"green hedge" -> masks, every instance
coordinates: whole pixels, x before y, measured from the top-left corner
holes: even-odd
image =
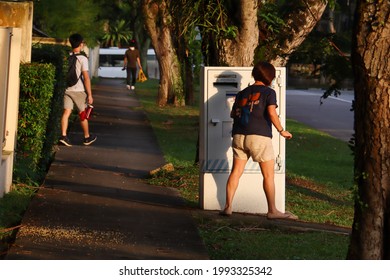
[[[68,68],[67,59],[70,50],[69,47],[60,45],[44,44],[34,44],[32,50],[32,61],[39,63],[49,63],[55,66],[55,80],[53,92],[53,95],[50,106],[51,110],[48,121],[45,140],[42,153],[42,157],[40,165],[43,171],[49,167],[55,153],[54,148],[58,142],[58,138],[60,134],[60,123],[63,110],[63,98],[66,87],[65,74]]]
[[[63,110],[63,97],[65,90],[65,72],[67,68],[67,59],[69,51],[69,47],[59,45],[37,44],[32,47],[32,64],[22,64],[20,72],[20,94],[19,121],[17,145],[15,166],[14,171],[14,181],[17,183],[36,184],[40,184],[46,173],[55,154],[55,147],[58,142],[58,138],[60,134],[60,122]]]
[[[32,63],[30,64],[22,64],[20,68],[20,87],[19,110],[16,155],[16,162],[14,172],[14,177],[15,181],[29,183],[39,181],[42,175],[42,171],[40,165],[42,158],[43,147],[46,137],[47,124],[51,110],[51,102],[53,94],[55,75],[55,69],[53,65],[49,64],[44,64]]]

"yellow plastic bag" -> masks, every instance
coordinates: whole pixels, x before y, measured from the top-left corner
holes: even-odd
[[[146,81],[147,79],[147,78],[144,73],[142,69],[140,69],[138,74],[137,81],[137,82],[141,82],[141,83]]]

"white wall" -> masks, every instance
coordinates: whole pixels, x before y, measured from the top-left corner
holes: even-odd
[[[13,165],[14,159],[14,153],[16,145],[16,140],[18,120],[19,92],[19,71],[21,52],[22,32],[20,28],[8,28],[0,27],[0,40],[2,43],[0,46],[0,65],[6,66],[0,68],[0,132],[2,147],[1,151],[0,174],[0,197],[1,197],[10,190],[12,183]]]

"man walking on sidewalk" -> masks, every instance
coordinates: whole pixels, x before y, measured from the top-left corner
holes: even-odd
[[[124,60],[124,65],[123,69],[126,69],[126,85],[127,89],[132,90],[134,90],[137,76],[137,64],[140,70],[142,67],[140,60],[140,55],[139,51],[136,47],[136,43],[135,40],[131,40],[128,48],[125,53]]]
[[[80,122],[84,135],[84,145],[89,145],[96,141],[97,137],[89,133],[88,117],[85,111],[88,105],[92,105],[93,101],[90,77],[89,78],[88,58],[84,55],[81,52],[84,46],[83,37],[79,34],[73,34],[68,38],[72,48],[72,53],[69,59],[69,69],[67,79],[67,88],[64,95],[64,109],[61,121],[61,127],[62,135],[59,142],[67,146],[72,146],[67,136],[67,132],[69,119],[75,104],[79,113]]]

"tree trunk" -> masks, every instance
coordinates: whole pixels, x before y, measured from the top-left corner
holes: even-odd
[[[355,213],[351,239],[348,255],[348,259],[390,259],[390,237],[389,222],[390,201],[389,197],[390,187],[390,99],[390,69],[389,65],[390,49],[390,4],[388,0],[373,0],[371,1],[358,1],[355,19],[355,40],[352,54],[355,78],[355,175],[358,189],[355,204]]]
[[[276,48],[277,52],[273,57],[268,57],[269,62],[275,66],[279,66],[283,67],[287,64],[289,56],[297,49],[320,20],[326,8],[328,1],[320,0],[307,0],[305,1],[301,1],[302,7],[299,9],[294,9],[289,15],[286,21],[286,26],[280,35],[283,40]]]
[[[336,33],[336,29],[334,25],[335,16],[334,13],[334,9],[329,9],[328,18],[329,16],[328,23],[328,31],[330,34],[334,34]]]
[[[254,57],[254,52],[258,44],[258,38],[259,38],[257,14],[258,10],[258,0],[240,0],[240,7],[239,16],[241,25],[237,35],[234,39],[222,39],[219,44],[219,53],[218,58],[219,60],[218,65],[236,66],[234,67],[243,66],[249,66],[253,65]],[[233,13],[238,11],[229,11]]]
[[[185,105],[183,85],[181,74],[181,67],[174,46],[170,26],[171,17],[169,13],[168,5],[166,0],[161,1],[145,0],[143,2],[143,12],[145,20],[145,24],[149,34],[156,53],[156,57],[159,63],[160,75],[160,82],[158,92],[157,102],[159,106],[164,106],[170,103],[179,106]]]
[[[266,34],[269,32],[263,32],[259,29],[257,17],[258,10],[261,9],[260,2],[255,0],[241,0],[239,6],[239,23],[237,33],[235,39],[223,39],[217,40],[217,46],[208,42],[216,41],[212,33],[202,32],[203,42],[203,48],[206,49],[208,54],[205,60],[206,65],[220,66],[224,65],[231,66],[248,66],[253,65],[255,51],[259,44],[259,33]],[[300,7],[293,9],[286,20],[286,27],[281,33],[279,37],[282,38],[276,46],[264,45],[262,46],[267,49],[270,54],[262,58],[269,61],[276,66],[285,66],[291,53],[302,43],[315,26],[320,19],[327,5],[327,1],[321,0],[308,0],[306,1],[300,1]],[[235,18],[236,10],[227,11],[230,18]]]
[[[189,57],[188,52],[187,54],[188,46],[188,42],[184,39],[184,35],[183,37],[179,39],[180,44],[178,48],[181,60],[181,64],[183,69],[183,74],[182,74],[184,82],[185,98],[185,104],[188,105],[194,105],[194,81],[193,66],[192,61]]]

